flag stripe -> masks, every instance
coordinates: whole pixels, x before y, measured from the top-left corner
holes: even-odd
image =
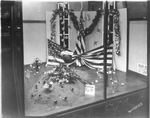
[[[84,53],[86,49],[85,44],[85,39],[84,28],[83,21],[84,23],[82,12],[82,11],[81,9],[80,16],[79,29],[77,36],[76,44],[75,45],[75,49],[74,53],[78,55],[83,54]]]
[[[80,42],[76,43],[77,53],[78,51],[80,55],[81,52],[81,50],[79,44],[79,43]]]
[[[86,52],[85,51],[85,42],[83,37],[81,37],[81,48],[83,52],[82,53]]]

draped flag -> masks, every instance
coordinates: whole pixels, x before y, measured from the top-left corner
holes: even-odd
[[[76,55],[75,57],[75,54],[72,61],[73,62],[68,65],[73,65],[71,64],[75,63],[80,66],[82,65],[86,65],[88,67],[92,69],[101,68],[105,67],[104,66],[104,46],[100,46],[100,47],[94,49],[80,55]],[[112,55],[113,50],[113,46],[108,46],[107,49],[107,68],[112,67],[113,65],[113,53]]]
[[[79,66],[85,65],[86,66],[92,69],[103,69],[104,65],[104,46],[99,46],[101,47],[98,47],[94,49],[87,52],[83,53],[79,55],[77,55],[73,54],[72,57],[72,61],[71,63],[67,63],[68,66],[74,64],[78,65]],[[47,64],[53,65],[52,64],[64,63],[64,61],[61,56],[62,52],[68,51],[69,53],[70,51],[65,49],[59,45],[52,41],[48,39],[48,57]],[[107,48],[107,68],[113,67],[113,46],[111,45],[110,44]]]
[[[80,18],[79,29],[77,38],[75,48],[74,54],[78,54],[77,55],[84,53],[86,51],[85,44],[85,37],[84,28],[83,21],[84,23],[82,11],[81,9]]]

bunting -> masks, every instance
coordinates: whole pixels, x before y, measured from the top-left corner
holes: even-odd
[[[72,55],[72,59],[71,63],[67,63],[68,66],[74,64],[78,65],[79,66],[85,65],[86,66],[90,68],[91,69],[99,69],[97,68],[103,69],[104,65],[104,46],[99,46],[101,47],[98,47],[94,49],[87,52],[83,53],[79,55],[74,54]],[[48,39],[48,44],[49,48],[48,53],[48,59],[47,64],[51,64],[51,66],[53,62],[53,64],[64,63],[64,61],[61,55],[62,53],[62,52],[66,51],[70,52],[69,50],[65,50],[64,48],[52,41]],[[107,47],[107,68],[109,68],[113,67],[113,45],[111,45]]]
[[[100,46],[100,47],[94,49],[80,55],[76,55],[76,57],[74,54],[74,56],[71,63],[68,65],[71,65],[75,63],[76,63],[76,65],[80,66],[84,65],[92,69],[103,68],[104,66],[104,46]],[[107,49],[107,68],[113,67],[113,46],[108,46]]]

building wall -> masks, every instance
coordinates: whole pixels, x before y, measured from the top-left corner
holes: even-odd
[[[148,75],[146,74],[147,72],[147,19],[147,1],[141,1],[137,2],[127,2],[128,13],[129,25],[129,55],[128,60],[129,58],[128,66],[128,70],[130,70],[141,74]]]
[[[134,19],[140,19],[138,18],[142,19],[140,18],[146,19],[147,15],[147,1],[140,1],[138,2],[134,1],[130,1],[128,2],[127,3],[128,12],[128,16],[131,20],[131,18]]]

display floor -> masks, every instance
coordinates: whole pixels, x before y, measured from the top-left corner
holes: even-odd
[[[99,101],[104,99],[103,94],[104,88],[103,83],[103,79],[98,76],[96,71],[85,67],[75,67],[71,69],[81,78],[81,80],[77,78],[76,77],[72,83],[66,83],[54,82],[50,88],[45,87],[45,82],[48,79],[44,76],[48,73],[54,68],[51,66],[45,66],[45,64],[42,64],[38,73],[35,73],[32,68],[28,65],[27,64],[24,68],[25,72],[24,71],[25,100],[25,115],[28,116],[43,116],[48,115],[59,112],[74,108],[80,106]],[[144,88],[147,86],[146,82],[140,80],[145,78],[139,78],[139,76],[128,74],[128,75],[125,73],[117,70],[115,74],[113,77],[118,82],[112,81],[111,77],[110,76],[108,80],[107,91],[107,98],[113,97],[119,95],[126,93]],[[94,95],[91,95],[85,94],[86,89],[85,91],[86,86],[85,82],[89,83],[90,84],[95,85],[95,91]],[[86,81],[81,81],[82,79],[85,80]]]

